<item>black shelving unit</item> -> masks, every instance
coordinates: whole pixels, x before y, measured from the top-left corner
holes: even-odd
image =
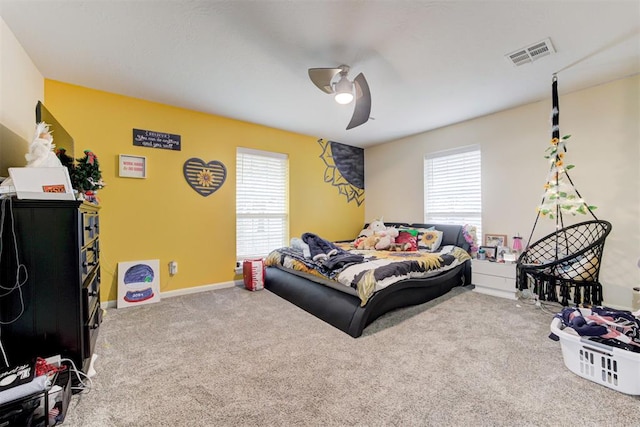
[[[3,215],[2,248],[0,259],[0,306],[0,336],[10,364],[25,362],[40,356],[44,358],[58,354],[73,361],[77,367],[87,373],[102,317],[102,311],[100,307],[99,222],[99,207],[82,201],[34,200],[18,200],[14,198],[0,200]]]

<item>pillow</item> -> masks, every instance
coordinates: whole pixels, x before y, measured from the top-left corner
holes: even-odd
[[[443,235],[443,231],[433,230],[419,230],[418,237],[418,250],[425,250],[429,252],[435,252],[439,248],[442,241]]]
[[[597,277],[599,262],[598,258],[595,256],[590,257],[582,255],[573,260],[571,260],[560,264],[555,267],[557,275],[562,278],[577,281],[590,281]]]
[[[395,239],[395,243],[400,246],[403,250],[408,251],[418,251],[417,236],[417,231],[415,235],[411,235],[413,234],[406,230],[400,230],[398,235]]]
[[[418,230],[416,229],[401,227],[399,228],[399,232],[404,232],[408,233],[413,236],[416,237],[418,236]]]

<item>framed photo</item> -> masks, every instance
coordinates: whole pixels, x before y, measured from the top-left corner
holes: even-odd
[[[488,261],[496,261],[497,258],[498,248],[497,246],[481,246],[480,245],[479,250],[480,253],[480,250],[484,250],[484,259]]]
[[[497,234],[485,234],[484,239],[484,243],[487,247],[488,246],[507,247],[507,235]]]
[[[140,178],[146,178],[147,174],[146,161],[146,157],[142,156],[137,156],[120,154],[119,157],[119,177]]]

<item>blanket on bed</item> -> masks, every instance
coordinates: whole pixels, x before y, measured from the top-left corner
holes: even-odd
[[[330,280],[355,289],[361,300],[361,305],[365,306],[373,293],[401,280],[412,278],[423,278],[432,276],[461,264],[470,258],[469,254],[463,249],[455,246],[443,246],[439,252],[431,253],[422,251],[398,252],[367,250],[354,250],[352,243],[336,243],[338,250],[335,255],[315,260],[305,256],[301,249],[293,247],[280,248],[271,252],[265,260],[265,266],[277,266],[302,272]]]

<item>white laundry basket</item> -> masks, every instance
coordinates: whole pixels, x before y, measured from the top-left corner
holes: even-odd
[[[572,372],[582,377],[623,393],[633,395],[640,395],[640,354],[602,344],[580,336],[571,328],[565,328],[560,318],[554,318],[550,327],[552,333],[559,337],[565,364]]]

